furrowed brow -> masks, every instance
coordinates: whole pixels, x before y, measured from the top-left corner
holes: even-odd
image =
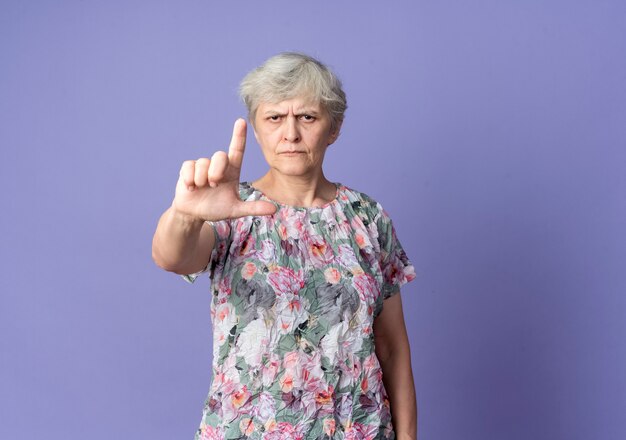
[[[285,115],[285,113],[277,109],[268,109],[263,112],[263,115]]]
[[[319,116],[319,112],[315,110],[311,109],[304,109],[300,110],[295,113],[297,116],[308,115],[315,116]]]

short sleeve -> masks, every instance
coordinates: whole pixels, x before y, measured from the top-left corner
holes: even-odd
[[[399,292],[400,287],[415,278],[415,270],[398,239],[391,219],[385,210],[378,204],[378,213],[376,222],[378,233],[378,239],[380,247],[380,261],[383,278],[383,284],[382,291],[384,300]]]
[[[215,240],[214,246],[207,266],[202,270],[192,274],[182,275],[182,278],[187,282],[192,283],[201,275],[207,271],[212,280],[217,271],[221,271],[227,251],[231,233],[230,221],[226,220],[214,222],[207,221],[212,227],[214,232]]]

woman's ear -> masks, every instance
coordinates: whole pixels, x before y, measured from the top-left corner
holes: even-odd
[[[329,146],[335,142],[339,136],[343,120],[342,120],[337,123],[337,124],[331,131],[328,144]]]
[[[255,126],[254,119],[253,119],[250,117],[248,117],[249,125],[252,130],[256,140],[260,146],[259,141]]]

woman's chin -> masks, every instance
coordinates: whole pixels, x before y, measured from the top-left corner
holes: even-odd
[[[293,177],[298,177],[311,176],[316,174],[314,167],[308,166],[304,164],[298,164],[294,163],[292,164],[285,164],[280,166],[274,167],[274,171],[279,174],[286,176]]]

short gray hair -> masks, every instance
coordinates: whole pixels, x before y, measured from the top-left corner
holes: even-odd
[[[329,114],[332,128],[337,128],[343,120],[347,104],[346,96],[339,78],[324,64],[312,57],[301,53],[285,52],[271,57],[260,66],[248,73],[242,81],[240,85],[239,93],[247,108],[250,121],[254,121],[259,104],[263,102],[274,103],[300,96],[306,96],[320,103]]]

